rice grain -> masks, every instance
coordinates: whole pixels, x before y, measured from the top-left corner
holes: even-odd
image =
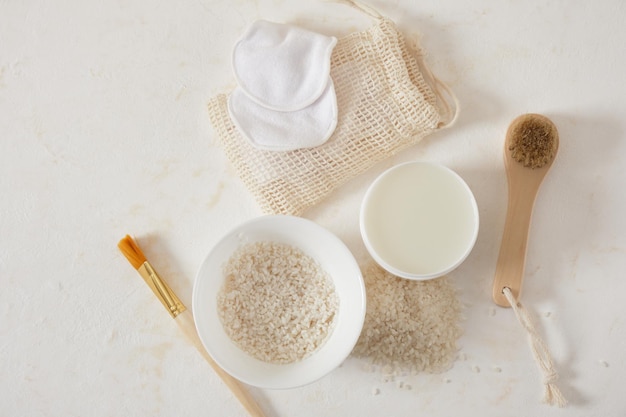
[[[459,325],[461,306],[454,289],[445,277],[423,281],[414,281],[397,277],[384,270],[372,261],[362,270],[367,294],[367,308],[364,326],[356,346],[352,353],[355,357],[368,358],[373,364],[382,366],[384,375],[388,375],[392,372],[397,375],[402,372],[442,372],[450,367],[457,354],[456,340],[462,335]]]
[[[292,363],[306,358],[322,346],[334,328],[339,302],[332,280],[316,261],[296,247],[276,242],[257,242],[244,245],[231,256],[224,267],[225,281],[218,295],[218,314],[226,333],[236,345],[255,358],[266,362],[282,364]]]

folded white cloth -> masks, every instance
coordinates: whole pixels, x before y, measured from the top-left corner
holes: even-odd
[[[232,65],[235,77],[241,89],[253,100],[263,106],[273,110],[286,111],[300,110],[316,101],[326,89],[330,75],[330,56],[338,39],[293,26],[260,20],[252,24],[233,48]]]
[[[253,100],[240,88],[236,88],[228,98],[228,109],[233,122],[243,136],[247,138],[253,146],[259,149],[275,151],[286,151],[303,148],[309,148],[321,145],[331,136],[337,126],[337,105],[336,96],[332,80],[329,76],[323,92],[316,101],[300,110],[286,112],[273,110],[258,104]]]

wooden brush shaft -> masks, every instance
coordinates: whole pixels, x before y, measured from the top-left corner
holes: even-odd
[[[511,307],[502,291],[506,287],[510,288],[515,298],[519,299],[524,275],[528,237],[534,203],[541,184],[551,165],[551,162],[540,168],[532,169],[524,166],[516,161],[512,160],[509,153],[505,151],[505,165],[507,169],[508,191],[508,206],[501,245],[495,273],[492,296],[495,303],[503,307]]]
[[[535,197],[534,193],[512,191],[509,195],[508,207],[503,235],[494,278],[493,293],[493,301],[501,307],[511,307],[502,291],[506,287],[510,288],[516,298],[520,297],[521,290],[524,273],[529,229]]]
[[[179,314],[175,319],[178,324],[186,336],[197,349],[204,358],[230,389],[243,406],[252,417],[265,417],[265,415],[254,399],[243,384],[223,370],[211,357],[207,352],[198,336],[191,311],[189,309]]]

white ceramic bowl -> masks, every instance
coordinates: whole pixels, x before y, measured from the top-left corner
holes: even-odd
[[[340,365],[347,357],[355,346],[363,326],[366,308],[365,288],[359,266],[350,251],[338,237],[314,222],[298,217],[277,215],[258,217],[239,226],[222,238],[210,252],[199,269],[193,289],[193,314],[199,336],[209,354],[229,374],[247,384],[263,388],[276,389],[292,388],[308,384],[324,376]],[[273,364],[261,361],[249,355],[232,342],[225,332],[218,316],[217,307],[217,294],[224,280],[222,268],[236,249],[245,244],[261,241],[270,241],[293,245],[316,260],[332,279],[339,299],[339,308],[334,329],[324,344],[312,355],[298,362],[287,364]]]
[[[477,237],[479,226],[479,218],[477,204],[469,187],[459,175],[443,165],[424,162],[408,162],[393,167],[384,172],[371,184],[364,197],[360,213],[360,227],[363,240],[367,249],[377,263],[396,276],[418,280],[430,279],[445,275],[459,266],[471,252]]]

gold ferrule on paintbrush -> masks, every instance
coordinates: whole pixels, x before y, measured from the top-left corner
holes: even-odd
[[[161,278],[147,260],[137,269],[137,270],[146,283],[168,311],[173,318],[177,317],[181,313],[187,309],[183,304],[169,287]]]

